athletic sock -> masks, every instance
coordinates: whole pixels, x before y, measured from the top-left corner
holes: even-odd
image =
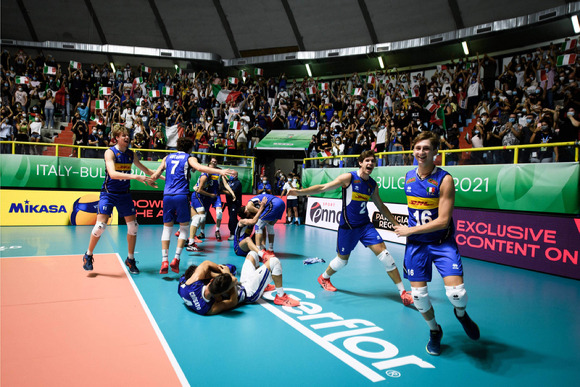
[[[325,279],[330,279],[330,277],[326,272],[326,271],[322,273],[322,277]]]
[[[176,259],[180,260],[180,256],[182,252],[183,248],[184,247],[178,247],[176,248],[175,257]]]
[[[273,251],[273,242],[271,243],[269,243],[268,246],[269,248],[268,249],[269,251]]]
[[[134,260],[134,254],[130,253],[128,253],[128,258]]]
[[[263,249],[259,251],[258,254],[259,257],[262,258],[264,254],[264,250]]]
[[[188,245],[190,245],[194,243],[194,239],[193,238],[189,238],[188,241]]]
[[[457,317],[462,318],[465,314],[466,313],[465,308],[455,308],[455,312],[457,316]]]
[[[283,287],[279,287],[279,289],[277,286],[276,291],[278,296],[281,297],[285,294],[284,289]]]
[[[168,261],[168,249],[162,249],[162,260],[163,262]]]
[[[86,253],[87,255],[92,256],[93,255],[93,251],[87,250]]]
[[[428,327],[429,325],[430,330],[434,331],[438,331],[439,329],[439,327],[437,323],[435,318],[434,318],[431,320],[427,321]]]

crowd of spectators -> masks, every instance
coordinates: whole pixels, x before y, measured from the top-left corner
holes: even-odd
[[[379,152],[409,150],[413,137],[421,131],[430,130],[441,136],[442,149],[459,149],[462,143],[477,147],[574,141],[579,139],[578,62],[575,55],[565,57],[564,63],[557,63],[563,54],[576,54],[576,44],[565,44],[561,47],[553,45],[514,55],[507,60],[486,55],[462,59],[438,67],[436,71],[399,71],[395,68],[331,79],[305,78],[301,80],[288,80],[284,74],[274,77],[248,75],[228,78],[205,71],[189,73],[176,69],[151,69],[142,64],[135,66],[128,63],[114,72],[108,64],[57,63],[53,57],[40,54],[33,58],[20,49],[14,54],[4,49],[1,59],[2,101],[0,139],[5,140],[42,141],[41,129],[55,127],[55,115],[62,122],[72,122],[75,144],[89,146],[110,146],[109,129],[115,123],[121,123],[130,129],[134,147],[143,157],[155,160],[164,155],[150,150],[174,149],[178,136],[188,136],[194,140],[196,152],[225,154],[224,163],[238,163],[231,155],[252,155],[254,147],[269,131],[282,129],[315,130],[306,153],[306,157],[356,155],[369,148]],[[573,147],[541,147],[522,151],[519,162],[572,161]],[[502,163],[513,161],[513,151],[471,152],[469,163]],[[384,165],[412,164],[412,156],[399,154],[383,158]],[[312,160],[311,166],[335,167],[340,165],[339,159]],[[461,162],[462,154],[452,152],[445,159],[451,165]],[[82,157],[99,157],[103,154],[97,149],[83,153]],[[345,165],[354,165],[356,158],[346,158]],[[476,120],[473,130],[467,130],[469,121]]]

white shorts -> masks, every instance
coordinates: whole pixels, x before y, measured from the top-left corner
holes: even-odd
[[[270,270],[264,265],[257,268],[250,262],[252,261],[246,259],[243,264],[240,279],[240,284],[244,287],[246,295],[245,303],[251,303],[256,302],[262,295],[266,286],[272,281]]]

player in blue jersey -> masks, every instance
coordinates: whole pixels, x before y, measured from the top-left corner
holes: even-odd
[[[263,193],[250,199],[245,207],[241,207],[238,213],[241,219],[250,219],[254,217],[259,210],[261,202],[265,197],[266,201],[266,204],[264,209],[254,227],[256,240],[255,243],[260,250],[264,246],[265,240],[263,233],[266,229],[268,236],[268,252],[273,255],[273,246],[275,237],[274,226],[278,220],[283,217],[286,209],[286,206],[283,200],[273,195]]]
[[[160,177],[162,172],[166,169],[166,180],[163,201],[163,219],[164,225],[161,239],[162,247],[162,265],[159,274],[167,274],[169,265],[173,272],[179,273],[180,256],[188,236],[190,215],[189,196],[189,189],[190,177],[192,169],[221,176],[233,175],[235,171],[231,170],[222,170],[205,166],[198,163],[196,158],[189,155],[193,148],[193,142],[190,138],[182,137],[177,140],[177,153],[172,153],[165,157],[151,178],[156,179]],[[172,229],[174,222],[178,222],[180,226],[179,235],[175,256],[170,265],[168,261],[168,253]]]
[[[250,253],[244,262],[239,283],[231,269],[231,265],[219,265],[207,260],[203,262],[199,266],[191,265],[180,279],[178,287],[178,293],[190,310],[201,315],[214,315],[232,309],[237,306],[258,301],[264,292],[268,290],[268,285],[273,279],[277,294],[273,302],[277,305],[294,307],[300,305],[300,302],[288,296],[285,292],[282,285],[282,268],[279,260],[273,257],[264,264],[260,266],[255,255]]]
[[[337,255],[330,263],[325,272],[319,276],[318,281],[325,290],[336,291],[330,280],[332,275],[347,265],[350,254],[360,240],[365,247],[369,247],[385,267],[388,274],[397,287],[404,305],[409,305],[413,303],[412,295],[405,291],[399,272],[393,258],[388,251],[382,238],[372,224],[370,220],[367,208],[367,202],[371,199],[381,213],[394,225],[399,224],[381,200],[375,180],[370,176],[376,165],[376,158],[373,151],[365,151],[358,158],[359,170],[342,174],[331,182],[298,190],[294,189],[289,190],[288,195],[302,195],[317,194],[342,187],[342,214],[339,225],[337,243]]]
[[[396,235],[407,237],[404,265],[405,278],[410,280],[415,307],[420,311],[430,328],[430,339],[426,347],[427,352],[432,355],[439,355],[441,351],[440,343],[443,333],[440,325],[436,322],[434,310],[429,299],[427,283],[431,281],[433,263],[443,279],[447,296],[454,307],[454,312],[469,337],[474,340],[480,339],[479,328],[466,313],[467,295],[464,285],[462,263],[454,235],[454,226],[452,218],[455,196],[455,188],[452,176],[435,165],[433,160],[438,152],[439,138],[431,132],[422,132],[413,141],[413,154],[418,166],[406,174],[404,187],[407,198],[409,216],[408,227],[400,225],[395,226]]]
[[[238,220],[234,235],[234,240],[233,248],[236,255],[241,256],[246,256],[251,251],[257,253],[260,261],[266,260],[274,254],[263,249],[260,250],[253,239],[253,233],[254,227],[259,220],[268,202],[268,198],[264,196],[259,205],[258,211],[254,214],[252,218],[246,217],[246,213],[244,211],[240,210],[242,218]]]
[[[225,189],[229,191],[233,198],[237,198],[221,174],[213,174],[203,173],[199,178],[191,198],[191,205],[196,214],[192,218],[192,225],[190,229],[190,239],[193,240],[198,229],[203,231],[199,234],[202,240],[205,236],[203,232],[207,214],[211,206],[215,207],[216,215],[216,228],[215,235],[217,240],[221,242],[221,235],[219,230],[223,213],[220,192],[221,192],[220,183]],[[217,168],[217,159],[212,156],[208,167]]]
[[[104,160],[105,158],[106,176],[101,190],[98,208],[98,213],[96,223],[91,233],[88,249],[83,257],[83,268],[88,271],[93,270],[93,251],[105,229],[115,206],[120,216],[124,217],[127,225],[128,258],[124,261],[133,275],[139,273],[134,257],[134,253],[138,228],[135,209],[130,192],[130,180],[137,180],[153,187],[157,187],[154,179],[150,177],[154,172],[142,164],[133,151],[129,149],[130,141],[129,130],[116,123],[110,135],[117,140],[116,144],[105,151]],[[131,168],[133,164],[148,176],[140,175],[131,173]]]

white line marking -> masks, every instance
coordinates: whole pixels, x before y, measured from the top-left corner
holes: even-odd
[[[317,344],[342,361],[367,378],[373,382],[385,381],[385,378],[335,346],[289,316],[276,307],[261,298],[257,303],[265,308],[298,331]]]
[[[163,348],[171,363],[178,378],[183,386],[190,386],[190,385],[180,366],[163,335],[152,314],[144,300],[125,264],[120,255],[117,252],[116,255],[141,304],[151,324],[161,343]]]

